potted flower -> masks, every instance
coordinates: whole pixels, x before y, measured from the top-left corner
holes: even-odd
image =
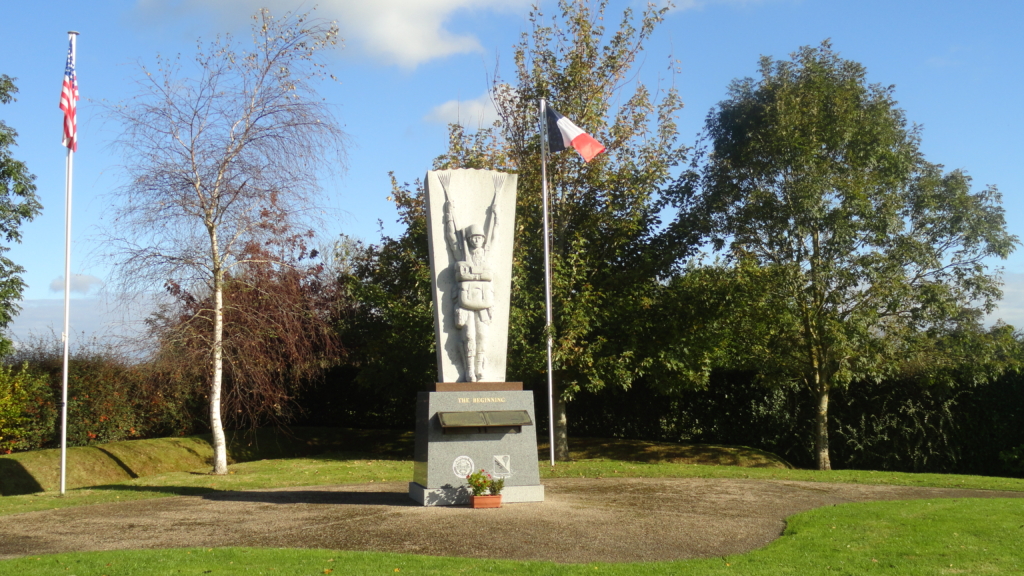
[[[500,478],[496,480],[494,479],[482,469],[471,474],[466,477],[467,481],[472,492],[471,503],[471,508],[497,508],[501,506],[501,497],[500,493],[504,486],[504,479]]]

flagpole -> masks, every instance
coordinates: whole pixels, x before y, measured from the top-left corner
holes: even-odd
[[[61,419],[60,494],[64,495],[66,491],[67,420],[69,358],[70,274],[72,195],[73,151],[72,147],[68,145],[66,158],[65,239],[64,303],[63,332],[62,331],[63,352]],[[71,46],[72,62],[75,61],[77,31],[68,31]]]
[[[546,346],[549,422],[549,440],[550,462],[551,466],[555,466],[555,437],[554,406],[555,401],[552,368],[552,312],[550,279],[551,279],[550,267],[549,226],[549,212],[548,207],[549,201],[548,182],[546,173],[547,157],[547,134],[546,101],[542,97],[539,101],[539,108],[541,131],[543,218],[545,290],[546,330]]]

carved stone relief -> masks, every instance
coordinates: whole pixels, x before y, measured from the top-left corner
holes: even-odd
[[[427,178],[427,206],[432,282],[434,292],[435,330],[438,355],[438,379],[442,382],[504,381],[505,375],[514,214],[517,176],[494,171],[475,170],[428,171]]]

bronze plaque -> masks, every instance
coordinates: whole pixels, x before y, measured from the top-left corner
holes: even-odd
[[[483,427],[489,425],[482,412],[474,411],[467,411],[465,412],[437,412],[442,428],[448,428]]]
[[[533,425],[527,410],[510,410],[508,411],[488,411],[482,413],[487,420],[487,426],[514,426]]]

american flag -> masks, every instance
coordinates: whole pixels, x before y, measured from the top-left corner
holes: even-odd
[[[73,151],[77,151],[76,103],[79,99],[79,93],[74,60],[74,40],[69,38],[69,47],[60,102],[60,108],[64,113],[63,137],[62,144]]]

